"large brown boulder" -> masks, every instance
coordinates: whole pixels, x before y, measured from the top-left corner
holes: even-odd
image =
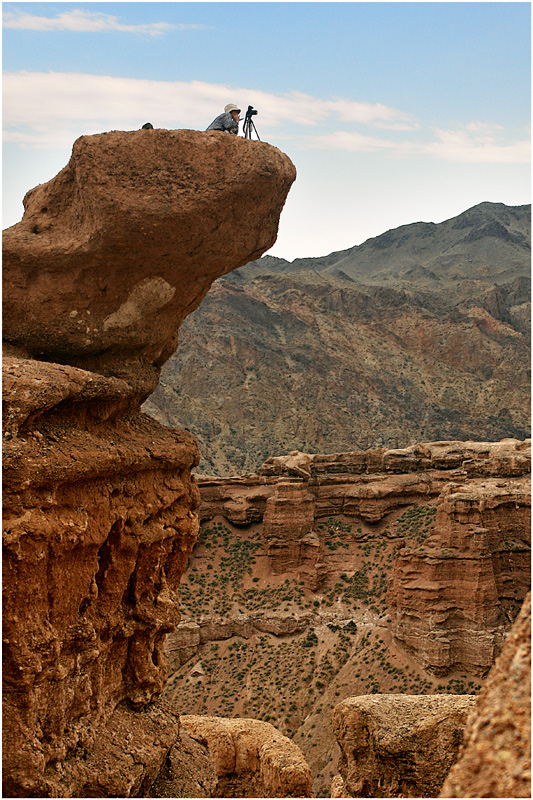
[[[180,722],[193,738],[207,742],[208,751],[215,768],[218,782],[214,797],[312,797],[310,769],[299,747],[269,723],[253,719],[231,719],[203,716],[183,715]]]
[[[335,706],[333,713],[333,728],[341,750],[340,771],[346,797],[436,797],[451,766],[455,763],[467,716],[475,701],[475,697],[468,695],[450,695],[416,696],[391,694],[387,695],[369,695],[349,698]]]
[[[531,797],[531,593],[525,600],[521,611],[491,672],[467,721],[463,745],[457,763],[452,769],[443,787],[440,797],[485,797],[498,798]]]
[[[271,145],[213,132],[185,130],[144,130],[83,136],[75,142],[69,164],[50,182],[38,186],[26,194],[24,219],[4,232],[3,275],[4,339],[36,358],[74,365],[109,376],[124,377],[143,398],[156,387],[161,365],[176,350],[178,329],[184,317],[196,308],[216,278],[260,256],[276,239],[280,212],[296,173],[289,158]]]

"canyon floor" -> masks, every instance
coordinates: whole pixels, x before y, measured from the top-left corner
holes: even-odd
[[[338,771],[339,750],[332,731],[331,711],[336,703],[353,695],[398,693],[402,694],[477,693],[481,687],[480,675],[456,670],[441,678],[427,673],[407,651],[392,640],[388,627],[385,594],[396,545],[385,525],[362,531],[363,538],[354,539],[351,521],[341,517],[328,518],[319,534],[325,549],[325,560],[332,575],[319,593],[305,588],[297,571],[274,576],[269,573],[266,551],[262,544],[260,525],[244,531],[217,517],[204,527],[182,584],[180,603],[184,620],[197,618],[194,610],[200,609],[202,616],[221,616],[240,624],[242,633],[200,645],[198,653],[171,676],[165,693],[184,714],[203,714],[227,717],[251,717],[270,722],[300,745],[313,772],[315,797],[330,797],[331,780]],[[308,625],[296,632],[279,634],[243,629],[243,616],[259,611],[263,614],[283,617],[303,617]],[[430,532],[435,517],[435,505],[413,506],[393,520],[398,526],[407,525],[409,533],[417,542]],[[342,570],[349,569],[350,579]]]

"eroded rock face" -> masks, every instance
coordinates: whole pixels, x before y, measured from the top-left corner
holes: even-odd
[[[349,698],[336,706],[333,712],[333,728],[342,752],[340,767],[342,782],[335,781],[335,796],[362,797],[433,797],[437,795],[451,767],[455,762],[468,714],[475,702],[475,696],[445,695],[423,696],[395,695],[369,695]]]
[[[207,741],[208,750],[213,761],[218,781],[214,796],[219,797],[312,797],[310,770],[299,747],[268,723],[250,719],[231,719],[185,715],[180,718],[191,737]]]
[[[121,707],[140,708],[157,699],[167,678],[162,641],[179,620],[177,588],[198,530],[198,491],[190,471],[199,459],[196,443],[187,432],[166,430],[141,414],[120,415],[124,383],[71,367],[26,360],[5,359],[6,423],[4,434],[4,544],[3,563],[4,793],[13,796],[67,796],[92,792],[97,775],[101,783],[98,796],[105,795],[106,774],[112,775],[107,791],[128,797],[148,781],[149,773],[140,768],[124,783],[116,763],[121,751],[126,758],[128,742],[107,733]],[[108,740],[114,742],[107,772],[96,765],[92,773],[87,755]],[[167,723],[170,744],[175,721]]]
[[[24,220],[3,232],[3,275],[4,339],[37,358],[71,364],[109,376],[125,377],[143,399],[156,387],[161,365],[176,350],[178,329],[184,317],[197,307],[215,279],[257,257],[275,242],[280,212],[295,175],[295,169],[288,157],[266,143],[188,130],[142,130],[83,136],[75,142],[70,163],[53,179],[26,194]]]
[[[446,780],[440,797],[531,797],[531,595],[528,594],[521,611],[489,676],[467,720],[463,745],[459,754],[459,758]]]
[[[180,739],[176,713],[157,703],[167,676],[163,639],[180,622],[177,589],[198,531],[198,487],[190,472],[199,462],[198,445],[188,432],[165,428],[138,411],[141,401],[157,382],[160,366],[176,346],[180,321],[199,304],[214,278],[250,260],[274,242],[280,210],[296,173],[288,158],[267,144],[193,131],[140,131],[83,137],[75,143],[70,163],[51,181],[27,194],[25,219],[4,233],[4,336],[7,342],[4,361],[4,601],[4,713],[3,722],[4,796],[145,796]]]
[[[315,501],[313,495],[306,491],[305,484],[288,481],[278,481],[274,495],[267,500],[263,521],[264,538],[267,543],[270,567],[273,574],[279,574],[297,568],[311,572],[315,571],[319,550],[318,538],[312,533],[314,521],[314,509]]]
[[[179,739],[169,751],[164,765],[156,779],[145,796],[158,798],[165,797],[172,798],[185,797],[212,797],[217,785],[217,777],[214,764],[210,756],[205,740],[200,741],[190,736],[186,728],[181,726]]]
[[[512,481],[473,479],[467,485],[449,484],[439,498],[434,534],[417,548],[404,548],[398,553],[390,583],[388,602],[391,613],[391,629],[395,638],[416,654],[424,667],[438,674],[446,674],[451,665],[470,668],[482,675],[488,671],[501,647],[510,622],[514,619],[517,598],[523,598],[530,584],[530,484],[527,478],[516,478]]]

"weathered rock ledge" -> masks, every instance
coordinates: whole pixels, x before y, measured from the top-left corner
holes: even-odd
[[[120,416],[121,398],[115,396],[118,382],[67,366],[9,359],[5,361],[4,503],[3,644],[4,715],[3,720],[4,794],[12,796],[68,796],[89,791],[96,774],[90,774],[88,753],[96,752],[115,724],[136,727],[134,709],[155,701],[164,687],[166,673],[162,648],[165,635],[179,620],[177,588],[198,530],[197,507],[200,499],[190,471],[199,459],[196,445],[189,433],[164,429],[139,413]],[[120,786],[123,797],[143,784],[151,770]],[[163,721],[167,715],[161,710],[155,715]],[[175,723],[164,724],[168,733]],[[100,769],[98,780],[105,780]]]
[[[197,654],[201,644],[229,639],[235,636],[248,639],[258,632],[266,632],[278,637],[291,636],[306,629],[313,624],[317,624],[321,621],[319,615],[308,612],[297,614],[261,611],[250,614],[240,614],[232,617],[202,616],[197,620],[183,619],[173,632],[169,633],[165,641],[165,651],[170,672],[178,669],[182,664],[186,663]]]
[[[333,728],[342,752],[340,770],[345,796],[352,797],[436,797],[450,769],[456,760],[468,714],[475,702],[475,696],[446,695],[418,696],[395,695],[372,695],[349,698],[336,706],[333,711]]]
[[[281,734],[269,723],[251,719],[231,719],[190,715],[183,715],[180,720],[193,738],[206,742],[218,779],[214,797],[311,797],[311,773],[300,749],[289,739]]]
[[[199,513],[202,521],[221,513],[234,525],[246,525],[263,520],[269,500],[274,505],[276,495],[288,505],[291,500],[300,507],[303,501],[312,501],[312,520],[337,513],[360,517],[371,523],[378,522],[391,510],[400,505],[407,505],[416,500],[436,498],[451,480],[460,486],[475,478],[492,477],[503,480],[528,476],[531,469],[531,442],[509,439],[501,442],[441,442],[417,444],[403,450],[382,449],[327,455],[310,455],[297,452],[267,460],[257,473],[222,478],[196,474],[203,501]]]

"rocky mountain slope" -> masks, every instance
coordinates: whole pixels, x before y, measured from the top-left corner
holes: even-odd
[[[274,724],[301,747],[311,767],[315,796],[328,796],[339,756],[332,727],[331,708],[347,697],[370,694],[419,695],[476,693],[493,662],[530,586],[530,441],[508,440],[500,443],[443,442],[419,444],[403,450],[383,449],[327,455],[292,454],[267,460],[256,474],[230,478],[198,477],[201,498],[199,534],[179,593],[183,620],[165,642],[171,677],[164,693],[186,713],[258,718]]]
[[[269,456],[295,449],[318,453],[384,446],[403,447],[416,442],[443,439],[495,440],[528,435],[530,383],[530,208],[483,203],[441,224],[418,223],[393,230],[351,249],[320,258],[286,261],[267,256],[219,279],[198,310],[182,326],[178,351],[166,363],[158,387],[143,408],[163,424],[184,426],[197,437],[202,455],[201,470],[220,476],[254,470]]]

